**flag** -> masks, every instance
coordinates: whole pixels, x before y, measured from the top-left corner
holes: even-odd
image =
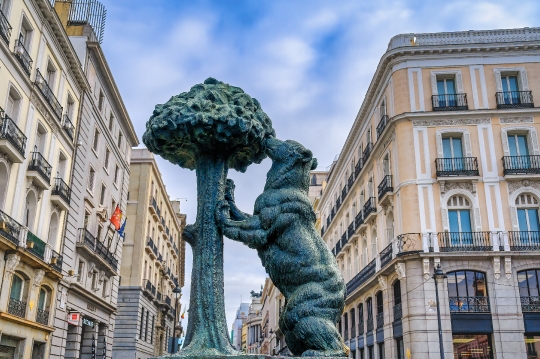
[[[119,229],[118,230],[119,237],[124,238],[125,235],[124,230],[125,232],[125,227],[127,220],[127,218],[126,218]]]
[[[115,210],[112,215],[110,219],[110,223],[115,227],[117,231],[120,229],[121,223],[121,219],[123,215],[118,205],[117,205]]]

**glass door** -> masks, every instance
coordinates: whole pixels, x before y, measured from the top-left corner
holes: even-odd
[[[442,139],[443,151],[443,157],[444,155],[443,164],[443,171],[462,171],[465,167],[463,155],[462,141],[461,137],[447,137]]]
[[[519,228],[519,234],[521,245],[530,244],[539,244],[540,242],[539,234],[540,228],[540,223],[537,208],[519,208],[517,209]]]
[[[455,92],[455,81],[452,77],[447,79],[441,79],[437,81],[437,91],[438,95],[439,107],[457,107]]]
[[[458,209],[454,210],[449,210],[448,213],[450,229],[451,243],[457,246],[465,244],[472,244],[472,232],[470,216],[470,211],[467,209]]]
[[[509,150],[511,158],[511,163],[512,169],[530,169],[530,160],[528,148],[527,135],[509,134],[508,139]]]
[[[504,104],[519,104],[519,92],[517,76],[501,76],[502,87],[504,99]]]

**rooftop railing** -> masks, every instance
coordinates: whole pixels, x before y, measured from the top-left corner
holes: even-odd
[[[506,91],[502,92],[497,92],[496,95],[497,108],[500,109],[525,108],[530,108],[534,107],[533,97],[531,91]]]
[[[60,121],[62,114],[62,107],[53,92],[49,85],[38,69],[36,72],[36,77],[35,84],[38,89],[45,99],[50,106],[56,116]]]

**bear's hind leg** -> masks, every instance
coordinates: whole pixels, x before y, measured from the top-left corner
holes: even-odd
[[[347,357],[349,352],[336,328],[330,320],[317,317],[306,317],[299,320],[294,327],[295,337],[298,338],[304,338],[303,347],[307,349],[301,355],[305,357]]]

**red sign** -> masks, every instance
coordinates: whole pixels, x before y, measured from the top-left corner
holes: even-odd
[[[79,325],[80,317],[80,313],[68,313],[68,324],[74,325],[77,326]]]

